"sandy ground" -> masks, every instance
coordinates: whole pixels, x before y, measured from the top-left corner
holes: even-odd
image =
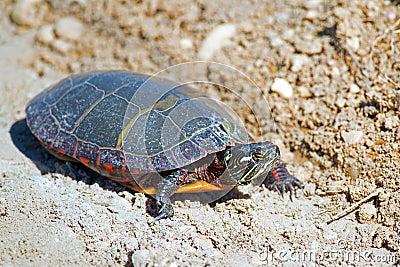
[[[2,0],[0,7],[0,266],[88,265],[103,266],[206,266],[319,265],[390,266],[400,264],[400,152],[400,8],[395,1],[325,1],[321,0],[273,1],[201,1],[195,4],[190,1],[141,1],[29,0],[16,1]],[[200,60],[207,59],[236,67],[256,83],[267,97],[277,126],[276,134],[260,134],[268,125],[258,127],[250,113],[237,107],[246,126],[258,138],[272,138],[279,146],[291,172],[304,182],[305,190],[297,190],[293,202],[264,187],[246,187],[230,193],[221,200],[210,204],[183,200],[175,201],[175,218],[152,223],[156,204],[151,198],[139,193],[131,192],[79,165],[60,161],[47,154],[27,129],[24,110],[29,100],[46,87],[71,73],[100,69],[125,69],[152,74],[178,63]],[[276,78],[285,79],[293,89],[292,96],[272,90]],[[225,91],[210,88],[207,93],[234,106],[236,98]],[[328,224],[333,217],[363,199],[365,203],[356,207],[354,211]],[[249,105],[257,110],[258,95],[244,89],[240,91],[250,101]],[[62,28],[62,18],[71,17],[78,23]],[[231,77],[225,82],[235,87],[247,87]],[[219,25],[229,25],[224,33],[210,34]],[[212,38],[207,47],[206,38]]]

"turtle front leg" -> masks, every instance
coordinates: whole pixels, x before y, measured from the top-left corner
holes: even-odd
[[[183,185],[188,183],[189,177],[189,171],[184,169],[180,169],[173,172],[166,176],[159,182],[156,196],[157,204],[159,207],[158,215],[155,219],[156,221],[165,218],[169,218],[173,216],[174,212],[170,197]]]
[[[303,187],[301,184],[300,180],[299,180],[288,172],[282,160],[280,160],[274,169],[271,170],[267,176],[267,178],[265,181],[266,184],[269,189],[278,191],[282,196],[287,191],[291,192],[290,193],[290,199],[292,199],[293,192],[296,187],[302,189]]]

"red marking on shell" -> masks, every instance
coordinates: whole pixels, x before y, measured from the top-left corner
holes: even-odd
[[[110,175],[114,174],[113,165],[108,163],[103,163],[103,165],[109,174],[112,174]]]
[[[78,159],[80,160],[80,161],[86,165],[88,165],[89,161],[88,159],[82,157]]]
[[[80,160],[84,159],[86,161],[86,165],[91,162],[91,166],[96,166],[96,160],[98,156],[99,150],[98,146],[97,146],[93,144],[80,141],[78,141],[78,147],[76,155],[76,157],[79,161]]]
[[[97,166],[100,166],[100,162],[101,150],[100,151],[97,156],[96,163]]]
[[[72,157],[76,158],[76,155],[78,147],[78,142],[77,142],[74,149]]]

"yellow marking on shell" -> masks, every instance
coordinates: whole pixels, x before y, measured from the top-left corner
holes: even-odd
[[[174,106],[176,103],[176,102],[181,98],[172,94],[171,94],[166,97],[167,98],[162,98],[162,99],[157,101],[152,107],[152,109],[157,109],[166,110]]]
[[[115,148],[120,149],[121,148],[124,136],[126,136],[133,124],[135,123],[139,116],[140,116],[146,112],[155,109],[166,110],[174,106],[177,102],[181,98],[175,95],[169,95],[167,97],[157,101],[155,104],[147,108],[140,110],[127,124],[122,131],[118,136],[117,144]],[[188,137],[177,127],[183,136],[185,136],[185,141]],[[189,94],[188,97],[192,97]]]
[[[140,112],[138,112],[129,122],[124,128],[120,134],[119,133],[117,143],[115,148],[118,149],[120,149],[122,144],[123,138],[127,133],[130,129],[139,116],[142,115],[144,111]]]
[[[234,136],[236,140],[237,139],[240,140],[241,143],[248,143],[249,139],[249,137],[247,134],[247,132],[243,135],[240,134],[241,131],[239,130],[240,128],[237,124],[233,122],[228,119],[224,118],[223,118],[220,120],[222,125],[226,131],[230,136]],[[251,141],[251,138],[250,139]]]
[[[83,120],[97,105],[99,103],[104,99],[109,96],[113,94],[120,89],[129,85],[133,83],[134,82],[130,82],[120,86],[121,87],[116,88],[108,93],[104,95],[98,99],[91,105],[85,111],[76,121],[72,130],[71,131],[73,133]],[[89,82],[88,82],[89,84],[91,83]]]
[[[133,125],[137,120],[140,116],[148,111],[153,110],[157,108],[165,110],[175,105],[176,101],[176,98],[175,101],[166,102],[166,104],[161,101],[156,102],[155,104],[147,108],[145,108],[141,110],[129,121],[121,132],[118,136],[117,145],[116,144],[116,149],[120,149],[122,145],[123,139],[127,134]]]

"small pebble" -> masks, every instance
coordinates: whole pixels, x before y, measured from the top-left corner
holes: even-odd
[[[297,90],[300,97],[305,98],[310,98],[312,95],[310,91],[307,87],[303,86],[299,86],[298,88],[297,86]]]
[[[359,143],[360,143],[363,137],[363,132],[358,130],[353,130],[355,131],[348,131],[350,132],[345,131],[341,131],[341,135],[343,139],[347,144],[352,145]]]
[[[347,170],[347,174],[354,180],[359,177],[360,171],[359,167],[355,165],[351,165]]]
[[[57,39],[52,42],[52,47],[57,51],[61,53],[65,54],[71,50],[73,49],[73,45],[71,43],[61,40]]]
[[[92,217],[96,216],[96,212],[92,209],[89,209],[85,212],[87,212],[87,216],[88,214],[91,218]]]
[[[388,130],[392,130],[396,128],[400,125],[400,121],[399,117],[395,116],[389,116],[391,117],[386,117],[384,120],[384,124],[385,128],[390,129]]]
[[[37,10],[36,5],[42,1],[40,0],[18,0],[14,6],[11,15],[12,21],[19,25],[28,26],[34,26],[37,22]]]
[[[346,99],[342,98],[344,97],[339,96],[338,97],[335,103],[338,108],[340,109],[344,107],[346,102]]]
[[[321,39],[319,39],[312,37],[306,36],[304,40],[299,39],[295,41],[295,47],[298,52],[309,55],[318,54],[322,52],[322,43]]]
[[[305,18],[306,19],[307,19],[311,21],[316,19],[317,17],[318,19],[318,15],[319,13],[314,10],[310,10],[306,13]]]
[[[36,36],[37,40],[45,44],[48,44],[54,41],[55,36],[54,33],[54,29],[53,25],[43,25],[39,30]]]
[[[370,222],[376,218],[377,212],[375,206],[369,203],[365,203],[367,204],[364,204],[360,207],[359,212],[358,214],[360,223],[366,223]]]
[[[293,95],[293,89],[291,85],[284,79],[280,78],[276,78],[271,88],[272,90],[272,91],[276,92],[283,97],[289,99],[287,98],[291,98]]]
[[[201,45],[198,53],[200,60],[210,60],[216,52],[226,45],[230,43],[230,38],[235,34],[236,30],[236,26],[232,24],[223,24],[214,28],[207,36]]]
[[[316,97],[321,97],[326,95],[327,88],[324,86],[320,85],[317,85],[313,86],[310,90],[312,94]]]
[[[387,16],[390,21],[394,21],[395,20],[397,16],[395,12],[391,12],[387,15],[389,16]]]
[[[183,49],[189,49],[193,48],[193,43],[191,39],[188,38],[184,38],[180,40],[180,44]]]
[[[351,38],[347,38],[346,41],[347,44],[354,52],[359,50],[360,46],[360,39],[357,37],[353,37]]]
[[[340,70],[336,67],[332,67],[332,72],[331,70],[332,76],[340,77]]]
[[[390,193],[389,193],[386,191],[382,190],[378,196],[379,201],[381,202],[385,202],[389,201],[390,197]]]
[[[136,250],[133,254],[131,259],[132,261],[132,265],[135,266],[147,266],[148,262],[149,264],[150,256],[150,251],[146,249],[141,249],[143,250]]]
[[[269,40],[270,38],[270,43],[273,48],[276,48],[281,46],[285,43],[284,42],[281,38],[278,33],[274,31],[270,31],[268,34]]]
[[[193,242],[197,248],[198,247],[199,247],[205,250],[213,248],[213,244],[212,244],[211,240],[203,236],[199,235],[198,235],[194,237],[193,238]]]
[[[292,64],[291,69],[293,72],[297,72],[303,69],[304,65],[308,64],[310,61],[309,57],[307,55],[299,54],[293,54],[291,57],[291,62]]]
[[[286,30],[282,33],[281,32],[281,36],[283,39],[288,41],[293,39],[298,33],[298,32],[293,29],[289,28]]]
[[[240,26],[242,32],[243,31],[245,33],[250,33],[254,31],[254,25],[249,21],[243,21]]]
[[[321,6],[321,1],[323,0],[307,0],[309,1],[304,1],[304,7],[308,9],[311,9],[316,8]]]
[[[344,19],[342,18],[347,18],[351,17],[351,11],[346,8],[345,8],[341,6],[336,6],[333,10],[334,15],[339,18]]]
[[[328,183],[327,182],[326,189],[326,193],[329,195],[333,195],[347,191],[346,190],[346,186],[345,186],[343,181],[333,181]]]
[[[63,39],[75,41],[79,39],[83,32],[84,28],[83,24],[80,21],[73,17],[65,17],[60,19],[59,19],[55,25],[55,31],[58,36]]]
[[[353,84],[350,86],[350,92],[354,94],[356,94],[360,92],[360,88],[357,86],[359,85]]]

